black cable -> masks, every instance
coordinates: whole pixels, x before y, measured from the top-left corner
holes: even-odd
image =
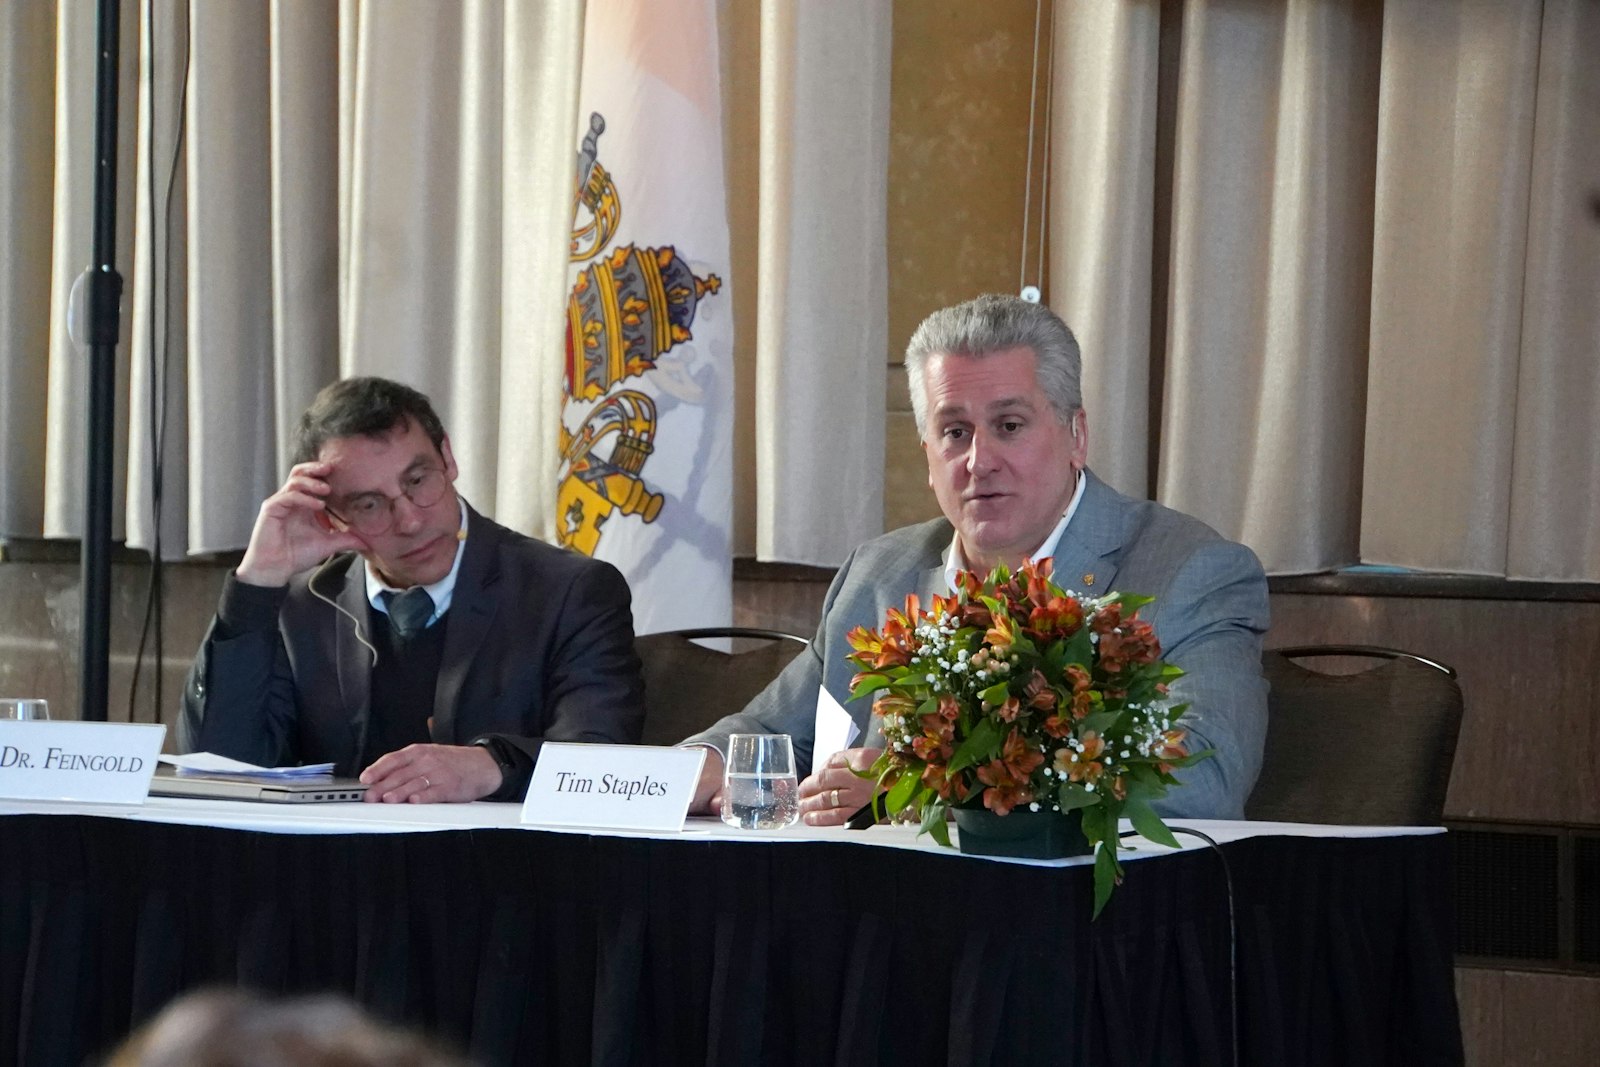
[[[1173,834],[1185,834],[1202,840],[1214,851],[1220,861],[1224,877],[1228,909],[1230,1018],[1231,1034],[1231,1062],[1236,1067],[1240,1064],[1238,975],[1237,962],[1237,931],[1234,890],[1230,867],[1226,855],[1215,840],[1201,831],[1178,826],[1167,826]],[[1131,830],[1119,833],[1119,840],[1143,835]]]
[[[149,405],[153,531],[145,615],[135,662],[129,698],[129,721],[137,721],[136,710],[137,695],[147,642],[154,635],[153,721],[160,722],[164,695],[164,563],[162,549],[162,526],[164,495],[165,446],[168,417],[168,381],[170,358],[170,284],[172,257],[172,204],[176,176],[186,134],[185,112],[192,43],[192,20],[186,5],[185,12],[183,65],[176,111],[176,132],[162,205],[162,255],[160,325],[160,342],[158,347],[154,301],[156,291],[155,239],[150,240],[148,266],[153,305],[149,319],[150,380]],[[151,206],[152,232],[155,220],[154,113],[156,36],[154,29],[154,0],[146,0],[145,12],[150,44],[151,119],[148,130],[147,156],[153,160],[147,175],[147,193]]]

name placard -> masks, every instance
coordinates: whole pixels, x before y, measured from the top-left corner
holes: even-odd
[[[163,725],[62,721],[0,721],[0,799],[49,800],[131,804],[144,804],[167,728]]]
[[[524,825],[658,831],[681,831],[697,785],[705,754],[704,749],[619,745],[550,743],[542,744],[520,817]]]

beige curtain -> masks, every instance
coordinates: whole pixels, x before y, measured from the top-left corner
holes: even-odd
[[[1595,493],[1600,456],[1585,431],[1599,420],[1600,229],[1586,213],[1588,190],[1600,182],[1599,12],[1585,0],[1524,4],[1422,0],[1189,0],[1184,3],[1056,4],[1050,298],[1083,339],[1092,464],[1125,491],[1154,495],[1249,543],[1274,572],[1313,571],[1363,561],[1427,569],[1555,579],[1600,580],[1600,537]]]
[[[859,543],[882,532],[887,288],[886,235],[891,4],[834,1],[803,4],[766,0],[761,17],[759,224],[756,402],[756,549],[758,558],[835,566]]]
[[[293,421],[318,388],[342,374],[373,373],[404,379],[432,395],[451,434],[468,499],[512,526],[546,534],[553,509],[553,477],[582,2],[305,0],[218,4],[156,0],[145,23],[141,5],[124,3],[122,267],[130,282],[118,441],[127,443],[127,538],[140,547],[152,542],[151,427],[165,407],[163,553],[170,557],[244,546],[259,502],[284,476]],[[0,145],[0,234],[39,257],[31,273],[10,257],[0,273],[0,354],[8,385],[0,436],[0,534],[74,536],[80,521],[82,361],[64,337],[64,294],[88,255],[94,28],[92,4],[0,1]],[[185,42],[191,47],[181,148],[178,123]],[[134,158],[135,130],[151,134],[151,151]],[[164,406],[149,403],[152,378],[162,390]],[[176,157],[169,218],[166,190]]]
[[[0,350],[7,387],[0,390],[0,534],[38,536],[44,526],[44,490],[47,413],[44,388],[49,379],[52,216],[55,158],[55,122],[56,12],[47,4],[0,0],[0,249]],[[80,269],[88,260],[87,243],[78,258]]]

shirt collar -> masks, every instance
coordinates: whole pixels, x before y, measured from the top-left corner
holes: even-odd
[[[446,613],[453,598],[453,592],[464,554],[465,540],[458,540],[453,564],[448,573],[437,582],[423,586],[435,605],[434,613],[427,623],[429,627]],[[383,592],[403,592],[384,582],[370,561],[365,561],[365,591],[370,604],[381,613],[388,614],[388,608],[382,597]],[[468,522],[465,502],[458,497],[460,512],[460,530],[467,531]]]
[[[1053,556],[1064,533],[1079,506],[1086,487],[1086,477],[1081,469],[1077,472],[1074,492],[1061,518],[1037,549],[1029,558],[1034,561]],[[956,591],[956,576],[959,572],[968,569],[960,546],[959,533],[953,535],[950,547],[946,554],[944,574],[946,588],[952,592]]]

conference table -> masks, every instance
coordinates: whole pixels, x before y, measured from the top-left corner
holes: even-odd
[[[1083,860],[1028,862],[967,857],[898,826],[745,832],[695,818],[679,833],[621,833],[523,828],[518,805],[279,805],[153,798],[140,807],[0,801],[0,1064],[91,1063],[182,991],[222,984],[276,993],[342,991],[381,1016],[443,1037],[483,1064],[1443,1064],[1463,1061],[1452,969],[1448,839],[1438,829],[1337,827],[1172,820],[1214,838],[1218,849],[1183,835],[1177,851],[1132,838],[1124,881],[1099,919],[1091,921],[1092,872]]]

